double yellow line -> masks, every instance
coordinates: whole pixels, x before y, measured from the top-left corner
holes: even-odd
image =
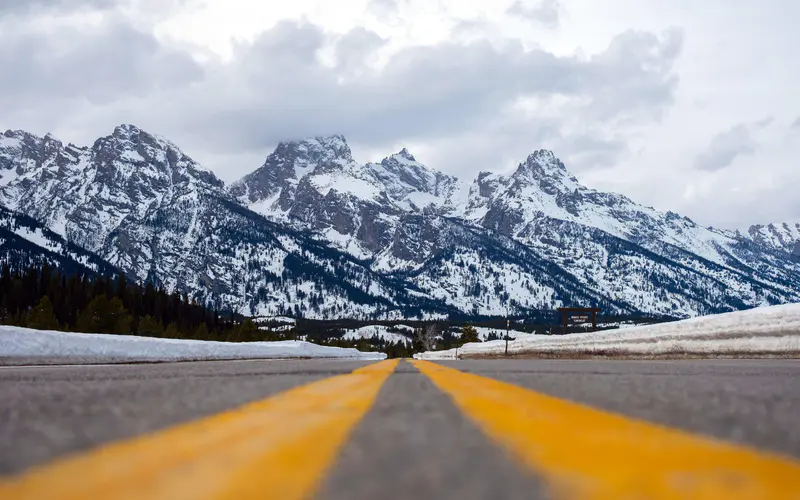
[[[128,441],[112,444],[46,465],[0,483],[0,499],[92,499],[98,498],[197,499],[301,499],[313,497],[354,429],[369,410],[385,380],[394,372],[397,361],[383,361],[346,374],[315,382],[240,408]],[[451,399],[489,437],[521,465],[521,470],[544,478],[556,497],[568,499],[680,498],[737,499],[800,499],[800,463],[793,459],[682,432],[558,399],[508,384],[423,361],[413,361],[414,365]]]

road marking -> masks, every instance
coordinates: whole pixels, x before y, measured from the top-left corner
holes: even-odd
[[[317,381],[229,411],[130,440],[114,443],[43,466],[0,482],[0,498],[20,500],[33,499],[249,499],[304,499],[314,493],[354,428],[373,404],[380,388],[395,369],[398,360],[385,360],[344,374]]]
[[[588,499],[661,499],[686,498],[715,499],[800,499],[800,462],[790,458],[718,441],[548,396],[513,385],[428,362],[414,360],[413,364],[441,390],[492,439],[548,483],[557,497]]]

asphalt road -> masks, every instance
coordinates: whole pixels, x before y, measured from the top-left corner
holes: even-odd
[[[0,474],[11,477],[31,467],[111,441],[122,440],[214,414],[312,382],[367,366],[368,362],[316,360],[290,361],[263,360],[159,364],[21,367],[0,367]],[[544,394],[682,430],[800,459],[800,361],[788,360],[607,361],[593,360],[466,360],[440,363],[461,371],[511,383]],[[520,466],[517,460],[490,441],[447,395],[409,363],[401,362],[381,387],[374,403],[353,431],[325,478],[316,497],[326,499],[546,498],[548,494],[541,478]]]

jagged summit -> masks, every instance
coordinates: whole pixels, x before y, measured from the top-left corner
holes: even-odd
[[[417,161],[415,157],[404,147],[395,155],[403,158],[407,160],[412,162],[416,162]]]
[[[800,257],[800,222],[784,222],[782,223],[770,223],[766,225],[752,225],[748,231],[748,235],[755,241],[759,243],[773,248],[790,252],[793,255]]]
[[[550,150],[537,150],[528,155],[526,159],[518,165],[517,169],[512,176],[532,176],[536,178],[549,177],[562,177],[574,179],[559,158]]]
[[[352,153],[344,135],[330,135],[328,136],[317,136],[300,140],[286,141],[280,142],[272,154],[282,156],[290,159],[295,157],[312,162],[332,161],[338,159],[348,161],[352,161]]]
[[[128,136],[144,132],[143,130],[136,126],[132,124],[121,124],[116,126],[113,132],[113,135],[118,136]]]

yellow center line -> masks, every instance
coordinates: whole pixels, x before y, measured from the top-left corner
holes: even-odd
[[[794,459],[712,439],[607,412],[542,394],[513,385],[424,361],[413,361],[414,365],[440,389],[492,439],[533,472],[544,478],[558,498],[603,499],[663,499],[686,498],[709,499],[800,499],[800,463]]]
[[[386,360],[343,374],[308,384],[238,408],[133,439],[110,444],[53,462],[0,482],[0,498],[5,499],[161,499],[303,499],[313,495],[355,426],[371,407],[382,385],[395,369],[398,360]]]

